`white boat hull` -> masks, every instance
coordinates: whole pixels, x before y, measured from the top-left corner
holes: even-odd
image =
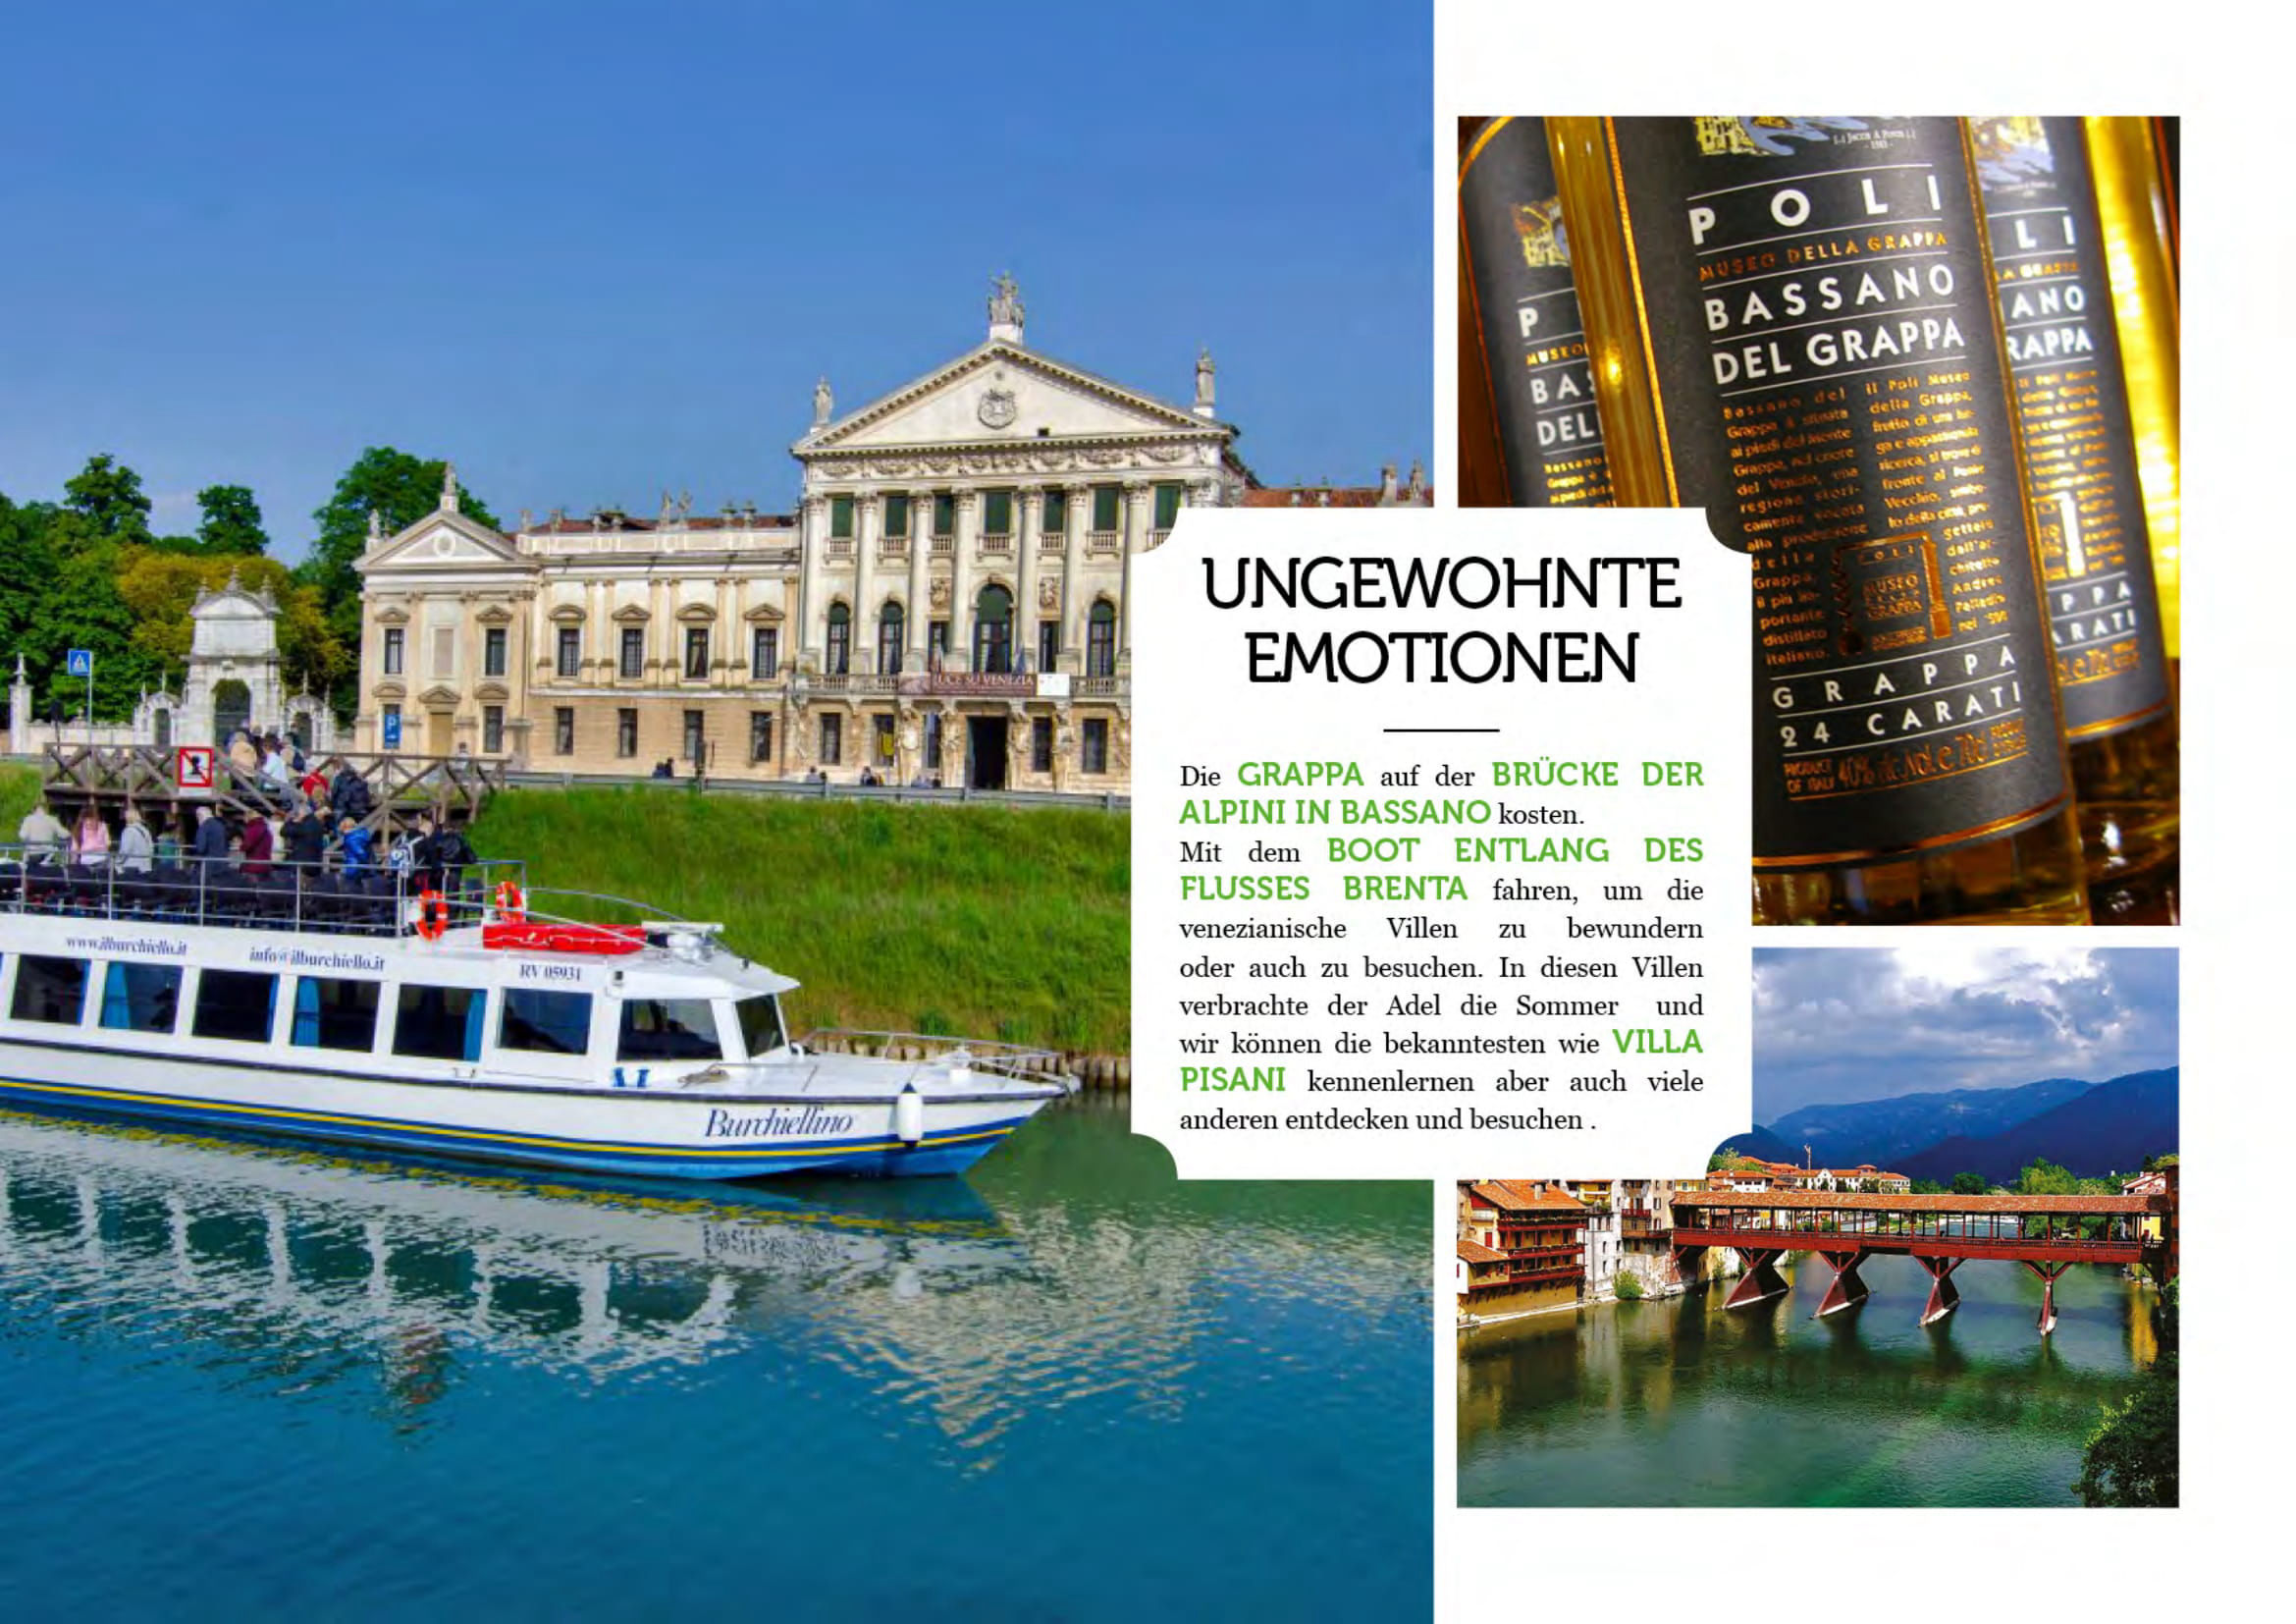
[[[959,1173],[1063,1090],[1053,1087],[964,1095],[943,1091],[926,1096],[922,1135],[908,1145],[895,1132],[895,1096],[681,1094],[660,1089],[596,1090],[358,1077],[270,1061],[213,1061],[180,1054],[164,1057],[0,1039],[0,1104],[103,1115],[157,1118],[220,1129],[373,1146],[406,1154],[447,1156],[620,1174],[734,1180],[799,1172],[903,1176]]]

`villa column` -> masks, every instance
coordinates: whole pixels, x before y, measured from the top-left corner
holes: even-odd
[[[1117,654],[1120,666],[1126,663],[1129,652],[1129,588],[1133,555],[1147,545],[1152,490],[1146,480],[1132,479],[1125,481],[1123,511],[1124,531],[1121,540],[1121,571],[1117,606]]]
[[[809,662],[811,669],[820,670],[823,629],[826,625],[826,610],[821,593],[822,550],[826,544],[827,498],[820,495],[808,495],[802,500],[800,517],[800,589],[797,656],[801,664]]]
[[[1072,482],[1065,486],[1064,568],[1061,605],[1063,669],[1080,673],[1086,641],[1085,616],[1089,608],[1081,587],[1083,536],[1091,515],[1092,491],[1088,482]]]
[[[1020,492],[1021,512],[1019,545],[1021,550],[1018,596],[1015,610],[1013,634],[1016,654],[1025,652],[1029,671],[1036,671],[1036,629],[1040,617],[1037,600],[1040,569],[1041,528],[1044,495],[1041,487],[1030,486]]]
[[[972,671],[973,590],[973,553],[979,544],[980,493],[975,490],[958,491],[955,501],[955,527],[951,584],[950,640],[952,669],[964,672]]]
[[[872,556],[876,547],[880,500],[875,492],[864,492],[855,497],[854,635],[863,646],[856,649],[852,669],[858,673],[874,673],[877,668],[877,611],[872,599]]]
[[[909,571],[905,633],[908,641],[907,669],[922,674],[928,669],[931,614],[929,586],[930,576],[930,536],[934,498],[931,490],[918,490],[910,494]]]

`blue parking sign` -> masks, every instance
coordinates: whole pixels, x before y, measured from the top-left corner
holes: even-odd
[[[92,650],[75,648],[68,651],[68,676],[74,677],[89,677],[92,674]]]
[[[398,750],[401,745],[401,717],[397,707],[385,710],[382,721],[382,745],[387,750]]]

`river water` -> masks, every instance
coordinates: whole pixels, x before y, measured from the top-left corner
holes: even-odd
[[[2077,1267],[2057,1281],[2056,1333],[2037,1335],[2040,1283],[2015,1263],[1968,1262],[1954,1275],[1962,1306],[1934,1327],[1917,1326],[1930,1282],[1910,1257],[1873,1257],[1859,1270],[1872,1294],[1862,1306],[1821,1322],[1812,1318],[1832,1273],[1821,1260],[1795,1259],[1790,1293],[1755,1308],[1725,1312],[1726,1280],[1673,1299],[1597,1306],[1478,1328],[1461,1337],[1459,1363],[1459,1498],[1466,1505],[2056,1505],[2077,1503],[2070,1488],[2101,1403],[2126,1395],[2155,1355],[2150,1309],[2156,1295],[2104,1267]]]
[[[1430,1605],[1427,1212],[1424,1185],[1178,1184],[1161,1150],[1126,1135],[1122,1103],[1081,1099],[1046,1112],[961,1180],[772,1184],[742,1189],[559,1181],[0,1114],[0,1602],[8,1617],[655,1618],[673,1616],[1080,1620],[1228,1616],[1412,1619]]]

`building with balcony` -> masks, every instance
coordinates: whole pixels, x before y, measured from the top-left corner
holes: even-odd
[[[395,535],[373,530],[361,563],[365,602],[355,748],[440,755],[467,753],[578,774],[644,774],[665,759],[720,777],[861,779],[1004,789],[1129,790],[1133,559],[1160,544],[1187,507],[1424,505],[1429,498],[1417,467],[1403,487],[1388,468],[1378,488],[1262,487],[1235,451],[1238,429],[1217,415],[1213,361],[1201,353],[1187,405],[1117,383],[1028,348],[1019,294],[1006,277],[994,285],[984,343],[897,390],[841,414],[826,378],[815,390],[811,427],[788,448],[802,471],[796,512],[780,515],[738,507],[704,515],[668,496],[652,517],[612,510],[533,520],[505,535],[461,513],[451,476],[439,510]]]
[[[1459,1232],[1455,1281],[1461,1313],[1480,1319],[1511,1316],[1575,1305],[1578,1301],[1584,1274],[1584,1238],[1588,1216],[1585,1207],[1558,1180],[1464,1180],[1459,1187]]]

